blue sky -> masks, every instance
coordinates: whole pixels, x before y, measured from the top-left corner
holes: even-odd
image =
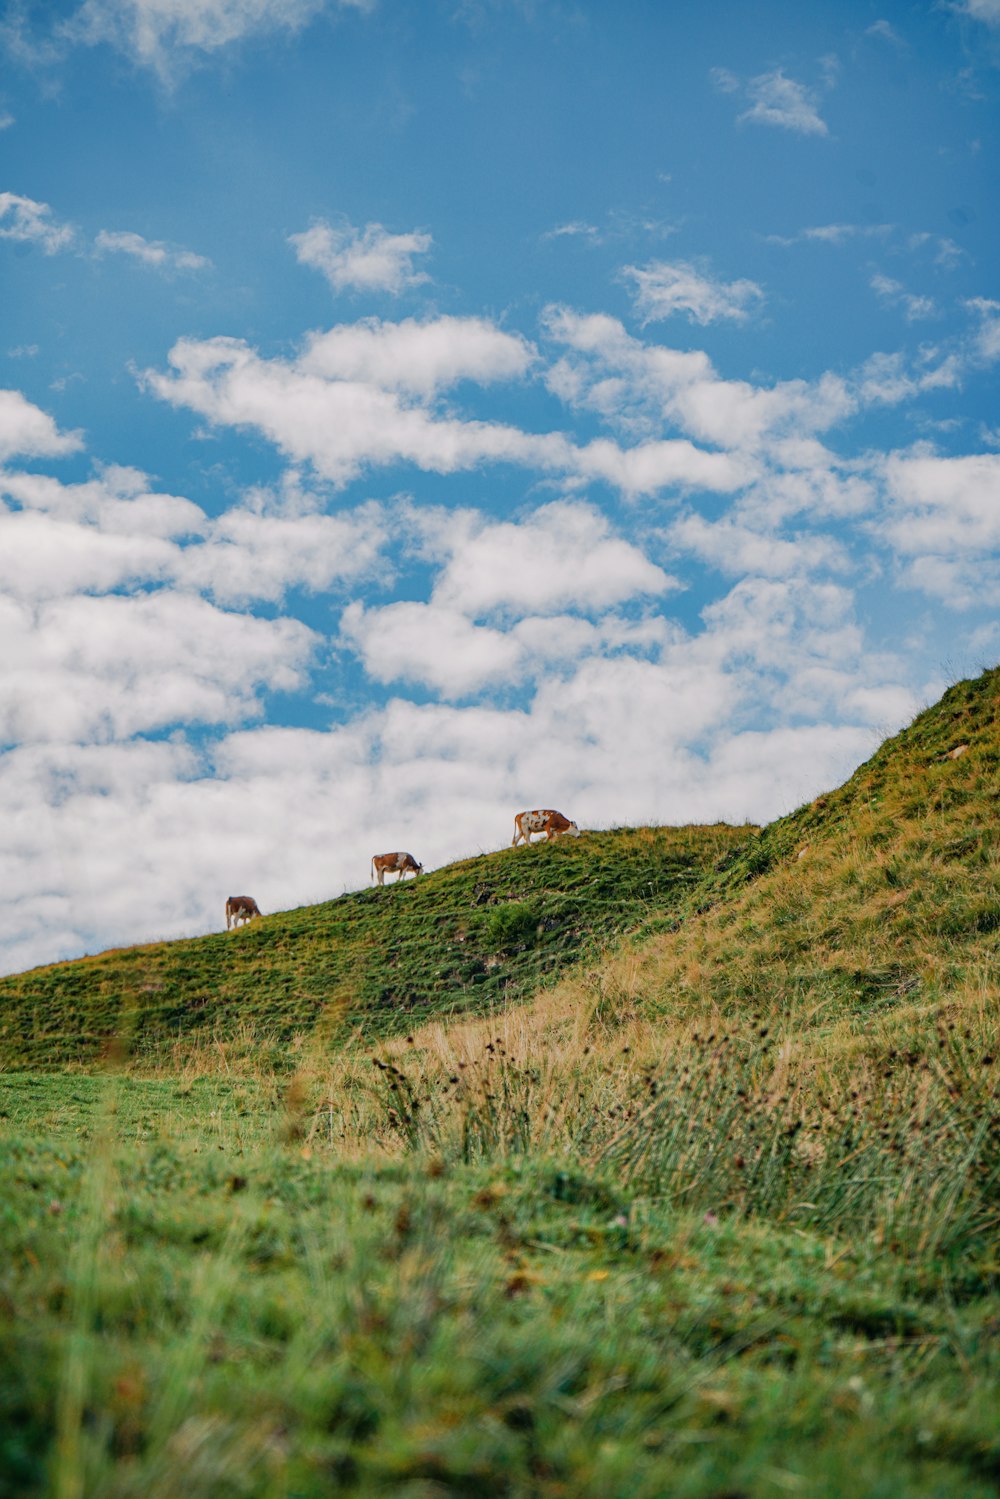
[[[43,6],[20,0],[0,22],[0,877],[0,970],[218,926],[227,894],[250,892],[267,912],[364,885],[371,853],[406,847],[428,866],[508,843],[518,809],[554,805],[585,826],[772,818],[837,782],[948,683],[1000,657],[1000,311],[998,169],[1000,3],[563,3],[559,0],[98,0]]]

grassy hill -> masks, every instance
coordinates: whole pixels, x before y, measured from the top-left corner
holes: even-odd
[[[267,918],[238,933],[109,954],[4,980],[0,1129],[0,1493],[60,1499],[325,1499],[326,1495],[532,1499],[898,1499],[989,1499],[1000,1484],[995,1397],[1000,1375],[1000,670],[954,687],[837,790],[764,829],[630,830],[466,861],[419,882]]]
[[[648,1015],[676,1018],[702,1015],[783,1017],[823,1033],[839,1022],[862,1034],[881,1018],[929,1013],[936,1004],[978,1005],[995,994],[1000,957],[1000,668],[956,685],[901,733],[890,739],[842,786],[742,841],[697,890],[689,917],[675,932],[644,944],[640,976],[632,983],[632,1003]],[[610,988],[621,967],[611,959],[603,971]]]
[[[320,1030],[327,1039],[357,1034],[366,1041],[407,1030],[431,1017],[455,1016],[527,999],[547,980],[597,955],[625,933],[674,917],[703,876],[754,830],[719,826],[702,828],[625,829],[514,849],[465,860],[420,878],[348,894],[330,902],[267,916],[239,929],[190,940],[139,946],[0,979],[0,1061],[9,1066],[49,1066],[97,1059],[111,1048],[148,1063],[206,1039],[229,1043],[252,1032],[257,1050],[279,1059],[292,1041]]]

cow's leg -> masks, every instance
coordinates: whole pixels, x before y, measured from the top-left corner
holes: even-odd
[[[384,876],[385,870],[381,867],[379,867],[376,872],[378,884],[380,887],[384,885]]]

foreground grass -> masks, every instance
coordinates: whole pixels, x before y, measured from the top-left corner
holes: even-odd
[[[993,1067],[981,1065],[990,1016],[938,1017],[933,1057],[830,1054],[803,1079],[788,1077],[791,1038],[707,1037],[581,1026],[547,1059],[525,1055],[532,1028],[523,1009],[486,1028],[484,1021],[285,1075],[223,1078],[205,1068],[152,1078],[13,1074],[1,1079],[0,1492],[67,1496],[410,1495],[770,1496],[775,1494],[985,1497],[1000,1480],[994,1397],[1000,1366],[996,1247],[1000,1208],[1000,1123]]]

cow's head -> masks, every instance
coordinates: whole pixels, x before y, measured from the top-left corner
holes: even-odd
[[[568,829],[566,830],[569,835],[576,837],[580,837],[580,830],[578,826],[575,822],[570,822]]]

